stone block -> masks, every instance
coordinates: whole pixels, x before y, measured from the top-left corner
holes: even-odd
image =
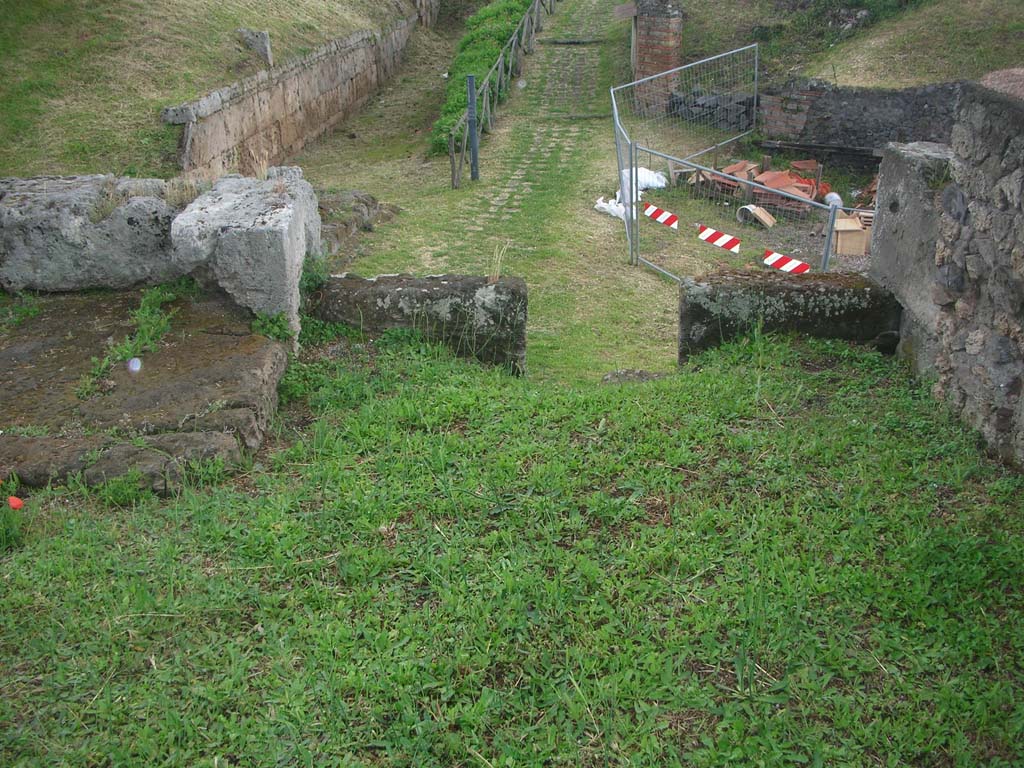
[[[949,180],[953,153],[950,147],[941,144],[918,142],[909,144],[890,144],[884,152],[879,178],[877,211],[872,232],[870,277],[892,292],[905,310],[900,354],[909,360],[920,373],[933,374],[937,347],[936,322],[942,307],[952,304],[964,289],[962,271],[953,265],[941,271],[936,267],[936,248],[944,199],[951,199]]]
[[[244,45],[251,50],[269,67],[273,67],[273,57],[269,32],[265,31],[258,31],[246,28],[240,28],[236,30],[236,34]]]
[[[332,276],[320,294],[311,313],[328,322],[343,322],[372,334],[395,328],[417,329],[428,338],[447,344],[459,355],[506,366],[516,374],[525,373],[526,359],[527,287],[521,278],[504,277],[492,282],[484,277],[447,275],[418,278],[405,275],[387,275],[366,279],[353,275]]]
[[[294,332],[299,330],[299,283],[306,254],[319,253],[320,222],[315,194],[298,169],[272,169],[272,175],[265,180],[229,175],[219,180],[210,191],[200,196],[174,220],[171,230],[175,260],[185,264],[203,264],[205,275],[223,290],[238,304],[254,312],[271,315],[285,313]]]
[[[164,282],[186,273],[194,266],[173,259],[169,232],[175,211],[163,198],[164,182],[159,180],[121,179],[106,175],[0,179],[0,285],[7,291],[25,290],[66,291],[100,287],[126,287]]]
[[[901,308],[891,293],[859,275],[833,273],[794,275],[763,271],[728,270],[707,275],[697,280],[685,278],[680,288],[679,362],[684,362],[690,355],[716,346],[761,324],[765,331],[799,332],[818,337],[871,342],[899,329]]]

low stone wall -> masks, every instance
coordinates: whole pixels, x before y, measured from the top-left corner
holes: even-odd
[[[898,90],[865,88],[838,87],[823,81],[811,80],[791,83],[776,89],[768,88],[759,98],[760,129],[764,137],[805,143],[881,149],[890,141],[908,142],[919,141],[949,142],[960,83],[929,85]]]
[[[484,277],[446,275],[418,278],[405,275],[387,275],[366,279],[351,275],[333,276],[314,300],[312,315],[329,322],[343,322],[370,333],[379,333],[389,329],[406,328],[418,330],[428,338],[447,344],[459,355],[506,366],[519,375],[526,371],[527,286],[521,278],[503,277],[493,283]]]
[[[416,23],[432,24],[439,9],[439,0],[416,0],[416,7],[409,6],[408,14],[388,27],[373,31],[361,31],[325,44],[312,53],[207,94],[196,101],[163,109],[162,116],[167,123],[184,125],[180,159],[183,170],[196,175],[217,176],[234,171],[250,175],[295,155],[309,142],[354,113],[393,74]]]
[[[1024,465],[1024,257],[1024,101],[974,85],[964,85],[957,109],[950,148],[927,145],[890,146],[883,157],[879,187],[879,204],[872,236],[872,274],[894,292],[905,308],[900,351],[920,373],[935,378],[934,394],[947,402],[965,422],[980,430],[995,455]]]
[[[773,271],[724,270],[695,280],[685,279],[680,288],[679,363],[683,362],[691,355],[718,345],[750,330],[760,322],[765,331],[794,331],[818,337],[883,342],[886,335],[894,335],[899,326],[900,307],[890,292],[857,275],[832,273],[824,274],[787,275]]]
[[[305,257],[321,252],[321,223],[316,194],[298,167],[269,169],[265,180],[235,175],[222,176],[207,193],[199,194],[180,212],[167,201],[167,185],[159,180],[118,179],[110,176],[54,177],[0,180],[0,287],[12,293],[24,289],[57,292],[97,288],[123,288],[156,284],[189,274],[227,293],[238,305],[256,313],[285,314],[294,332],[299,330],[299,284]]]

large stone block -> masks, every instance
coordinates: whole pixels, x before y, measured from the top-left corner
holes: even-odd
[[[521,278],[505,277],[493,282],[484,277],[446,275],[417,278],[406,275],[387,275],[366,279],[351,275],[333,276],[321,292],[312,311],[315,316],[331,322],[343,322],[370,333],[376,333],[395,328],[408,328],[420,331],[428,338],[447,344],[458,354],[509,367],[515,373],[525,373],[527,306],[527,287]]]
[[[690,355],[716,346],[761,324],[765,331],[794,331],[818,337],[865,341],[872,341],[898,330],[901,308],[891,293],[859,275],[831,273],[794,276],[774,272],[730,270],[707,275],[697,280],[685,279],[680,286],[679,362],[684,362]]]
[[[925,374],[934,373],[938,344],[936,325],[941,305],[954,302],[963,288],[959,271],[949,268],[940,272],[935,264],[944,189],[948,183],[953,155],[951,148],[941,144],[919,142],[904,145],[891,144],[886,148],[880,170],[877,212],[872,233],[870,277],[892,292],[905,309],[900,354],[911,361],[916,370]],[[946,204],[953,208],[956,204],[950,193],[946,193]]]
[[[200,196],[174,220],[171,230],[175,260],[183,264],[204,264],[203,272],[238,304],[256,313],[285,314],[293,331],[299,331],[299,283],[306,254],[319,253],[320,223],[315,193],[297,169],[273,169],[267,180],[233,176],[221,178],[210,191]]]
[[[121,288],[167,281],[190,271],[196,265],[172,258],[170,230],[175,211],[163,198],[164,184],[161,180],[128,180],[106,175],[0,179],[0,286],[9,291],[25,290],[66,291],[100,287]]]

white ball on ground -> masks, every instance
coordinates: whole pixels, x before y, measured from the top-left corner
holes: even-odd
[[[127,364],[128,371],[131,373],[137,373],[141,370],[142,362],[140,358],[134,357],[129,360]]]

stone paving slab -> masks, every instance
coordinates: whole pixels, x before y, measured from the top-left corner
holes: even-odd
[[[277,405],[276,387],[287,364],[286,346],[250,332],[250,316],[223,297],[184,298],[166,306],[174,312],[170,330],[156,351],[143,356],[141,371],[133,373],[120,363],[101,384],[101,393],[83,401],[74,392],[82,376],[90,372],[92,357],[101,357],[109,345],[120,341],[133,331],[129,313],[139,305],[139,291],[52,296],[40,299],[40,312],[0,338],[0,479],[14,472],[25,485],[44,485],[80,472],[87,483],[95,483],[137,468],[150,486],[165,491],[180,477],[182,467],[189,461],[219,458],[230,464],[237,462],[243,449],[257,449]]]

